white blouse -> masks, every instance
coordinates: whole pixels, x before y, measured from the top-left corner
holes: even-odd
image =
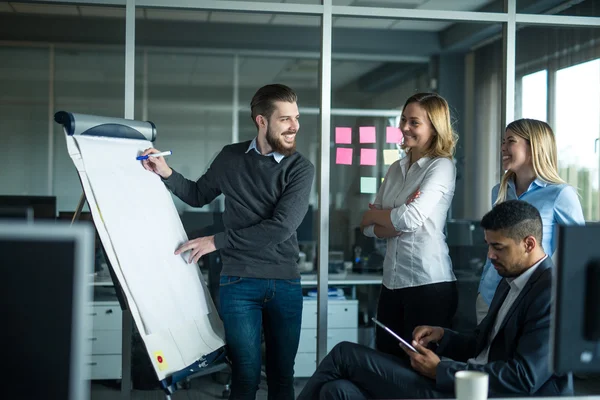
[[[379,209],[391,209],[391,221],[396,230],[403,233],[396,237],[387,239],[387,245],[383,268],[383,285],[389,289],[396,289],[457,280],[454,275],[444,232],[447,213],[454,195],[456,171],[453,161],[446,158],[421,158],[408,169],[409,157],[407,156],[391,165],[373,203]],[[418,190],[421,192],[419,197],[409,205],[405,204],[408,198]],[[363,233],[367,236],[374,237],[374,224],[365,228]]]

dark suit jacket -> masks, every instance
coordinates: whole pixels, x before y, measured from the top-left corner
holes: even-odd
[[[441,391],[450,392],[454,391],[454,373],[460,370],[478,370],[489,374],[489,396],[551,396],[572,394],[572,381],[570,375],[558,376],[551,373],[550,360],[550,335],[552,280],[552,260],[548,256],[536,269],[509,310],[497,334],[492,342],[486,366],[466,363],[468,359],[476,357],[485,347],[499,310],[510,289],[506,279],[501,280],[490,306],[489,313],[476,329],[473,335],[463,335],[450,330],[446,330],[437,350],[437,354],[453,360],[440,362],[437,368],[436,388]]]

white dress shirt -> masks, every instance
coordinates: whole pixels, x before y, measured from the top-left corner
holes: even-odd
[[[387,239],[387,247],[383,267],[383,285],[389,289],[396,289],[457,280],[454,275],[444,232],[447,213],[454,195],[456,171],[452,159],[422,157],[409,168],[409,155],[391,165],[373,203],[378,209],[391,209],[391,221],[396,230],[403,233],[396,237]],[[405,204],[408,198],[418,190],[421,192],[420,196],[409,205]],[[363,230],[366,236],[375,237],[373,224]]]
[[[469,363],[483,365],[488,363],[489,351],[493,340],[497,334],[508,312],[534,272],[537,268],[547,257],[547,255],[516,278],[507,278],[507,281],[510,287],[510,290],[500,308],[496,317],[493,328],[490,332],[487,344],[486,346],[476,358],[472,358],[468,360]]]

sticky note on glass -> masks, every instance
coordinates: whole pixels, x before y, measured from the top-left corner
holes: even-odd
[[[399,153],[397,149],[384,149],[383,152],[384,164],[386,165],[390,165],[392,164],[399,159]]]
[[[338,144],[351,144],[352,134],[352,128],[348,127],[336,127],[335,130],[335,143]]]
[[[377,192],[376,183],[377,181],[375,177],[361,177],[360,185],[360,189],[361,193],[376,194]]]
[[[402,133],[400,129],[396,127],[386,127],[386,143],[401,143],[403,137]]]
[[[363,148],[361,149],[360,160],[360,165],[376,165],[377,155],[377,150],[375,149],[367,149]]]
[[[367,126],[363,127],[360,127],[359,129],[360,143],[375,143],[376,141],[376,131],[374,126]]]
[[[336,164],[349,165],[353,164],[352,163],[353,149],[349,148],[337,148],[336,151]]]

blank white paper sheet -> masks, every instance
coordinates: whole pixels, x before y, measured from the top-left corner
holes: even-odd
[[[182,244],[188,240],[170,193],[156,174],[146,170],[136,158],[142,151],[152,146],[151,142],[143,140],[121,139],[78,136],[66,136],[69,152],[78,170],[96,227],[125,294],[136,324],[152,360],[159,379],[183,368],[224,345],[223,327],[197,265],[187,263],[188,252],[178,256],[173,253]]]

